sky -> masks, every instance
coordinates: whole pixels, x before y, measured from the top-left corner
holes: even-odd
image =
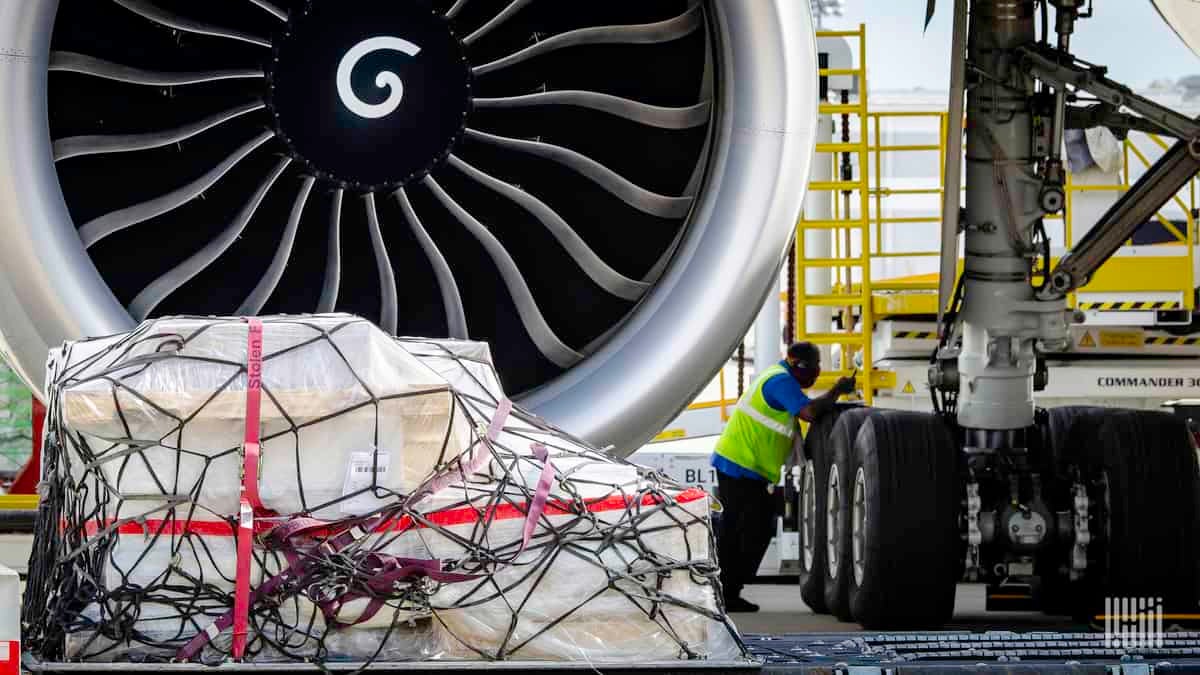
[[[922,32],[926,1],[922,0],[845,0],[846,9],[842,18],[825,18],[825,28],[852,28],[863,22],[867,25],[868,45],[868,78],[876,89],[909,89],[917,87],[944,91],[949,77],[950,16],[953,0],[939,0],[937,13],[927,33]],[[1096,16],[1080,23],[1073,38],[1073,52],[1082,59],[1110,67],[1110,77],[1134,87],[1142,87],[1158,79],[1176,80],[1187,75],[1200,74],[1200,58],[1191,52],[1158,14],[1150,0],[1094,0]]]

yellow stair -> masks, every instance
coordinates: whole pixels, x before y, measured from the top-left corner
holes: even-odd
[[[873,309],[871,303],[870,265],[866,256],[850,257],[849,244],[851,233],[857,229],[863,242],[869,242],[870,187],[869,180],[868,104],[866,69],[866,26],[861,24],[856,31],[818,31],[818,37],[847,37],[857,39],[859,47],[859,67],[849,69],[820,69],[821,76],[854,76],[858,82],[858,101],[846,103],[822,103],[819,108],[822,115],[857,116],[859,123],[857,140],[817,144],[818,161],[830,161],[836,168],[839,155],[849,153],[858,156],[858,171],[855,180],[814,181],[807,184],[810,192],[846,192],[859,200],[859,213],[854,217],[835,206],[834,219],[817,221],[799,220],[796,241],[796,268],[790,272],[796,276],[796,339],[817,344],[842,346],[843,371],[824,373],[815,387],[827,390],[839,377],[851,374],[844,366],[852,362],[855,352],[862,351],[862,367],[858,380],[866,402],[872,403],[874,389],[888,384],[887,374],[874,371],[871,358],[871,336],[873,328]],[[844,316],[850,316],[857,307],[861,313],[860,331],[852,326],[844,333],[810,332],[806,322],[806,307],[844,307]],[[807,230],[831,230],[835,239],[846,243],[834,258],[807,258],[803,233]],[[846,276],[846,283],[834,285],[834,293],[809,294],[806,288],[805,270],[811,268],[828,268]],[[851,272],[855,269],[861,270],[862,283],[854,285]]]

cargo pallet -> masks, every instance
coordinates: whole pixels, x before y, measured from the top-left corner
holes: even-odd
[[[1105,647],[1104,633],[938,631],[894,633],[818,633],[744,636],[750,651],[761,663],[702,662],[667,662],[636,664],[569,664],[538,662],[474,662],[376,663],[366,668],[369,673],[472,673],[484,670],[499,672],[571,673],[598,672],[608,675],[660,674],[757,673],[777,675],[811,673],[842,673],[849,675],[940,672],[1079,673],[1146,675],[1154,673],[1200,673],[1200,632],[1166,633],[1161,648],[1125,651]],[[305,664],[228,664],[216,667],[197,664],[41,663],[27,657],[23,665],[29,672],[42,674],[129,673],[302,673],[321,672],[316,666]],[[350,672],[362,667],[360,663],[326,663],[326,672]]]

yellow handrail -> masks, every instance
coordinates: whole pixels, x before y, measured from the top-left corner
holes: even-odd
[[[1155,213],[1156,217],[1164,227],[1174,235],[1178,241],[1186,241],[1187,237],[1185,233],[1181,232],[1161,213]],[[1126,146],[1137,157],[1144,167],[1148,169],[1153,164],[1144,153],[1131,142],[1127,139]],[[1184,203],[1176,193],[1171,199],[1185,212],[1188,222],[1192,219],[1191,211]],[[1163,149],[1167,148],[1166,144],[1159,138],[1153,135],[1149,135],[1152,141],[1156,141]],[[1128,185],[1123,186],[1123,188],[1128,189]]]
[[[870,232],[870,204],[873,193],[869,174],[870,153],[900,151],[908,146],[882,146],[870,144],[866,67],[866,26],[861,24],[856,30],[817,32],[819,37],[842,37],[858,39],[858,67],[819,69],[821,76],[852,76],[858,79],[858,101],[846,104],[825,103],[821,106],[823,114],[853,115],[859,118],[859,138],[855,141],[817,144],[816,152],[830,156],[817,159],[831,162],[836,170],[838,153],[856,154],[858,165],[857,179],[850,181],[835,180],[809,183],[808,190],[857,194],[859,201],[857,218],[844,212],[842,199],[833,198],[833,218],[827,221],[802,221],[797,224],[796,251],[797,266],[788,272],[794,276],[797,291],[796,314],[797,339],[842,345],[843,367],[850,363],[856,350],[862,350],[862,364],[860,381],[867,403],[872,400],[874,387],[887,380],[878,374],[872,379],[872,357],[869,337],[873,330],[873,311],[871,307]],[[806,297],[824,306],[843,306],[848,317],[855,306],[861,309],[860,328],[857,332],[851,322],[847,322],[846,334],[808,333],[805,309]],[[840,232],[845,236],[834,236],[832,258],[806,258],[802,231],[805,227]],[[829,268],[837,278],[834,294],[807,296],[804,270],[810,267]],[[727,398],[725,376],[723,368],[718,377],[719,401],[695,401],[688,410],[720,409],[722,421],[728,421],[728,407],[736,404],[736,399]],[[857,257],[851,250],[850,233],[856,228],[863,234],[863,250]],[[851,368],[840,371],[826,371],[819,382],[819,387],[830,387],[836,377],[848,375]],[[861,269],[861,283],[853,284],[852,269]]]
[[[847,104],[825,103],[823,113],[858,117],[856,140],[817,144],[818,161],[829,161],[838,177],[837,157],[845,152],[857,157],[857,177],[850,181],[834,180],[809,183],[809,191],[833,192],[833,217],[827,221],[799,221],[795,243],[796,267],[788,272],[794,276],[797,339],[841,346],[843,371],[824,373],[821,382],[828,385],[837,377],[847,375],[856,351],[862,351],[861,385],[868,404],[873,398],[874,383],[886,382],[885,374],[874,369],[871,341],[875,320],[872,296],[877,287],[892,292],[927,292],[928,283],[877,282],[872,275],[872,260],[939,257],[938,250],[887,251],[884,245],[884,227],[940,226],[940,213],[927,216],[886,216],[884,199],[894,196],[939,196],[945,193],[943,179],[947,156],[946,140],[949,116],[944,110],[871,111],[869,107],[866,65],[866,26],[854,30],[818,32],[818,36],[858,39],[858,67],[820,69],[821,76],[852,76],[859,79],[859,99]],[[1152,163],[1148,155],[1130,137],[1124,141],[1120,185],[1079,185],[1068,171],[1063,215],[1048,216],[1046,220],[1062,220],[1067,247],[1073,240],[1073,214],[1079,194],[1128,191],[1135,176],[1134,161],[1147,168]],[[934,186],[897,188],[885,185],[882,167],[885,156],[899,153],[937,153],[938,177]],[[1165,213],[1156,214],[1156,218],[1178,242],[1186,244],[1188,261],[1193,260],[1196,236],[1197,181],[1190,181],[1187,195],[1175,194],[1171,203],[1184,212],[1186,228],[1182,231]],[[885,143],[885,121],[900,118],[925,118],[937,121],[938,143]],[[845,320],[842,333],[809,332],[805,311],[808,306],[840,307],[848,318],[856,307],[860,313],[857,332],[853,320]],[[806,258],[803,233],[805,229],[832,230],[832,258]],[[832,293],[809,295],[804,270],[815,267],[829,269],[834,277]],[[727,399],[724,369],[719,376],[720,401],[695,402],[689,410],[720,408],[722,421],[729,420],[729,406],[736,405],[736,399]],[[856,254],[851,248],[854,229],[862,233],[861,252]],[[1184,289],[1195,288],[1194,265],[1188,265]],[[850,209],[836,193],[858,197],[858,209]],[[1147,135],[1153,144],[1164,150],[1170,146],[1159,136]],[[1184,306],[1192,310],[1194,299],[1190,290],[1184,294]],[[854,281],[853,269],[861,270],[861,282]]]
[[[871,156],[882,151],[893,151],[899,147],[883,146],[878,140],[871,142],[868,90],[866,26],[861,24],[856,31],[818,31],[818,37],[856,38],[858,43],[858,66],[836,72],[858,78],[858,97],[855,103],[821,105],[823,114],[839,114],[858,117],[857,139],[818,144],[817,153],[830,155],[816,160],[831,162],[836,176],[838,153],[852,154],[857,161],[857,176],[850,181],[836,180],[809,183],[810,190],[840,192],[845,200],[833,197],[833,218],[825,221],[799,221],[796,242],[796,268],[787,272],[793,275],[797,291],[795,299],[796,339],[841,346],[842,368],[838,373],[825,373],[829,377],[849,374],[856,354],[861,354],[861,385],[866,401],[870,404],[874,394],[871,377],[873,366],[870,339],[874,326],[874,318],[870,300],[872,289],[870,258],[871,241],[870,218],[872,197],[879,198],[871,190]],[[809,331],[806,309],[809,305],[840,308],[844,319],[842,333],[824,333],[828,328]],[[803,229],[833,230],[831,258],[807,257],[804,245]],[[806,286],[805,270],[816,267],[830,269],[834,292],[811,295]],[[861,253],[853,252],[853,233],[856,229],[861,234]],[[849,198],[854,196],[858,198],[857,215]],[[854,284],[855,269],[860,273],[860,283]],[[856,307],[858,311],[858,326],[853,320]],[[836,74],[830,70],[822,70],[821,74]]]

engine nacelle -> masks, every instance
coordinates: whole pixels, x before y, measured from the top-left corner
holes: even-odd
[[[575,3],[472,0],[381,3],[362,0],[284,0],[186,4],[123,0],[25,0],[0,4],[0,333],[7,359],[38,392],[47,350],[67,339],[124,331],[146,316],[352,311],[396,334],[488,339],[506,387],[536,412],[584,437],[628,453],[661,429],[714,374],[742,338],[774,284],[800,208],[814,144],[818,98],[815,46],[808,4],[789,0],[694,0]]]

